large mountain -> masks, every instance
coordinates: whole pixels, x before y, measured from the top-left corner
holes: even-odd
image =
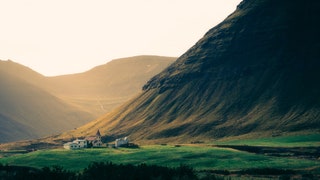
[[[23,79],[19,78],[19,76],[24,73],[24,78],[33,78],[36,82],[44,77],[28,68],[25,67],[11,61],[0,61],[0,82],[1,86],[0,91],[0,143],[25,139],[36,138],[43,136],[61,132],[75,128],[92,120],[93,116],[76,108],[71,106],[39,87],[30,83]],[[17,75],[13,74],[21,74]]]
[[[189,142],[193,140],[209,140],[231,136],[250,135],[260,136],[279,135],[284,133],[319,132],[320,126],[320,31],[318,10],[320,9],[320,1],[306,0],[245,0],[238,5],[236,10],[221,23],[207,32],[204,37],[200,40],[174,63],[143,86],[143,93],[110,113],[68,134],[80,136],[92,133],[98,129],[104,134],[115,136],[127,136],[136,141],[174,141]]]

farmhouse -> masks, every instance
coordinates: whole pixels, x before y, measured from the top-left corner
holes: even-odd
[[[63,147],[66,149],[72,150],[75,149],[79,149],[79,147],[76,143],[70,142],[66,143],[65,143]]]
[[[101,135],[99,130],[98,130],[95,136],[88,137],[84,139],[77,139],[71,142],[65,143],[63,147],[66,149],[72,150],[84,148],[99,147],[101,147],[102,146]]]
[[[74,142],[69,142],[64,144],[64,148],[67,149],[73,150],[74,149],[86,148],[87,146],[87,141],[82,139],[78,139],[76,140],[72,141]]]
[[[129,145],[129,141],[128,137],[123,137],[125,138],[120,138],[115,140],[115,147],[119,147],[128,146]]]

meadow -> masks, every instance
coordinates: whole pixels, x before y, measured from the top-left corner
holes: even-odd
[[[2,158],[0,159],[0,163],[3,164],[34,167],[39,168],[57,165],[69,170],[78,171],[83,169],[93,162],[112,162],[116,164],[130,164],[137,165],[143,163],[150,165],[155,165],[171,167],[177,167],[182,164],[187,165],[197,170],[226,170],[230,171],[237,170],[257,168],[265,168],[288,169],[297,170],[306,169],[319,171],[320,167],[320,163],[319,160],[311,160],[294,158],[274,157],[250,153],[224,148],[219,148],[207,146],[185,146],[163,145],[150,145],[134,149],[124,148],[113,149],[113,148],[86,149],[78,150],[66,150],[62,149],[46,150],[40,150],[35,152]]]
[[[281,147],[319,147],[320,145],[320,134],[316,133],[316,134],[293,135],[289,136],[268,137],[264,138],[255,138],[243,140],[244,139],[238,139],[226,140],[218,141],[214,142],[214,144],[219,145],[239,145],[260,146]]]

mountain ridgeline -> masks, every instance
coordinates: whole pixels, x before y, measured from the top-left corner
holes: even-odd
[[[280,135],[284,133],[319,132],[320,128],[320,34],[320,17],[318,13],[320,1],[304,0],[245,0],[238,5],[236,10],[221,23],[207,32],[198,42],[170,66],[147,82],[143,87],[143,93],[105,116],[78,129],[69,133],[80,136],[86,133],[92,133],[98,129],[107,135],[120,136],[129,136],[136,141],[171,142],[189,142],[193,140],[208,140],[233,136],[265,136]]]

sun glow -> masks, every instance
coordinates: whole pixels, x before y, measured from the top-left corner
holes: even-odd
[[[0,20],[1,24],[0,43],[0,60],[11,59],[48,76],[69,73],[80,72],[91,68],[97,65],[103,64],[112,59],[144,54],[170,56],[180,56],[211,28],[232,13],[241,0],[220,1],[214,0],[193,1],[173,0],[154,1],[146,0],[128,1],[122,0],[118,1],[100,0],[91,1],[79,0],[58,0],[54,1],[44,0],[35,0],[25,1],[14,0],[0,2]]]

